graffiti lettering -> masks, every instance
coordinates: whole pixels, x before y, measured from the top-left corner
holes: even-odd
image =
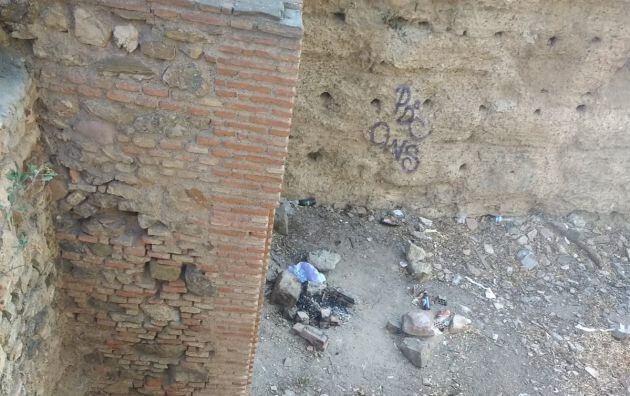
[[[399,141],[399,139],[391,139],[391,131],[389,125],[384,122],[378,122],[372,126],[369,131],[370,141],[374,144],[381,147],[385,151],[391,153],[400,164],[403,170],[409,173],[415,172],[420,164],[419,153],[419,147],[408,140]]]
[[[371,143],[383,149],[383,151],[391,153],[394,158],[405,172],[412,173],[416,171],[420,164],[420,149],[418,143],[428,136],[431,132],[427,122],[421,117],[422,103],[418,100],[414,100],[412,92],[410,87],[406,85],[401,85],[396,88],[395,92],[397,97],[394,104],[395,130],[393,131],[407,136],[411,139],[403,139],[396,137],[392,137],[392,129],[388,123],[383,121],[379,121],[372,125],[368,132]]]

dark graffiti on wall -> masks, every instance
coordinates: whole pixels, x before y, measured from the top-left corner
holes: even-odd
[[[372,125],[369,130],[369,139],[375,145],[381,147],[383,151],[391,153],[391,154],[405,172],[410,173],[417,171],[421,159],[419,143],[431,133],[430,127],[426,121],[421,115],[422,105],[421,101],[414,99],[412,91],[410,87],[406,85],[401,85],[396,88],[395,92],[397,97],[394,106],[394,122],[390,124],[389,122],[379,121]]]

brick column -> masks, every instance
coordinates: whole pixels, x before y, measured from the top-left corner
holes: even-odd
[[[280,195],[298,73],[302,33],[300,8],[278,1],[226,4],[222,2],[101,0],[97,2],[69,2],[61,7],[74,16],[74,25],[66,32],[52,31],[36,40],[58,39],[61,54],[48,54],[35,43],[43,107],[41,118],[61,171],[67,176],[70,193],[59,202],[58,231],[66,273],[63,286],[68,300],[65,312],[76,322],[76,342],[93,368],[95,378],[91,388],[110,394],[227,395],[245,393],[251,379],[274,211]],[[121,26],[138,37],[139,48],[121,41]]]

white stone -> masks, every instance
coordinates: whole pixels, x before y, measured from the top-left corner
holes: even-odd
[[[461,315],[457,314],[455,314],[452,319],[449,327],[449,331],[453,333],[460,333],[465,331],[469,329],[472,322],[471,320]]]
[[[120,25],[115,27],[113,33],[116,44],[119,48],[123,48],[130,53],[134,51],[138,47],[139,41],[139,34],[137,29],[132,25]]]
[[[495,253],[495,252],[492,245],[485,243],[484,244],[484,251],[488,254],[494,255]]]

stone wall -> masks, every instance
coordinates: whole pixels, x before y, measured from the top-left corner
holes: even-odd
[[[45,165],[46,159],[37,143],[40,133],[33,114],[34,86],[21,59],[9,50],[0,48],[0,203],[7,211],[0,215],[0,308],[2,312],[0,319],[0,395],[45,395],[48,384],[58,379],[59,369],[54,363],[58,360],[62,326],[53,303],[56,295],[56,267],[55,262],[57,251],[49,208],[51,204],[51,191],[40,182],[23,184],[29,190],[18,194],[11,211],[8,196],[12,183],[8,177],[9,171],[22,171],[29,163],[36,166]],[[60,192],[53,187],[52,198]]]
[[[66,373],[55,394],[102,392],[106,394],[203,395],[244,394],[250,381],[274,211],[281,190],[300,55],[302,29],[300,4],[280,1],[97,0],[99,1],[15,2],[1,14],[8,34],[17,39],[26,40],[40,94],[38,116],[47,148],[69,191],[59,199],[56,226],[63,268],[64,312],[72,326],[66,338],[66,357]]]
[[[386,0],[336,1],[317,0],[304,2],[305,38],[284,193],[291,198],[313,195],[320,201],[377,207],[408,206],[436,214],[522,213],[532,208],[561,213],[576,209],[593,211],[630,213],[630,204],[626,198],[630,184],[629,128],[630,88],[630,17],[627,2],[576,1],[478,1]]]

